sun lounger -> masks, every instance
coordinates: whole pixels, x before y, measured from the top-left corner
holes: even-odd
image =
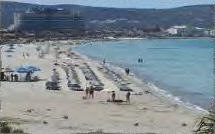
[[[134,91],[130,88],[126,86],[120,86],[120,91],[129,91],[131,92]]]
[[[69,81],[67,84],[69,88],[70,87],[71,90],[78,91],[83,91],[83,90],[80,85],[80,84]]]
[[[38,81],[40,80],[38,76],[34,76],[32,79],[32,81],[35,81],[33,82]]]
[[[95,91],[100,91],[104,90],[104,87],[101,85],[98,85],[94,86],[94,88]]]
[[[83,90],[79,84],[72,84],[70,88],[75,91],[83,91]]]
[[[53,82],[49,81],[47,82],[46,83],[46,89],[51,90],[60,90],[60,87],[58,86],[58,82]]]

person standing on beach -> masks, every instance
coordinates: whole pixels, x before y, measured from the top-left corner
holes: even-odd
[[[11,74],[11,80],[13,83],[14,80],[14,76],[12,72]]]
[[[91,96],[93,100],[94,97],[94,90],[92,85],[90,88],[90,98]]]
[[[23,51],[23,57],[25,60],[25,53]]]
[[[18,82],[18,75],[16,73],[14,76],[15,82]]]
[[[130,104],[130,97],[131,93],[128,91],[126,95],[126,102]]]
[[[112,102],[115,102],[115,95],[116,97],[115,91],[112,91]]]
[[[86,92],[86,98],[90,97],[89,96],[89,87],[86,87],[85,94]]]

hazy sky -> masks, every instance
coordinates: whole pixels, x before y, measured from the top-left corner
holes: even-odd
[[[168,8],[184,6],[190,5],[205,4],[215,4],[215,0],[11,0],[14,1],[29,3],[33,3],[46,4],[66,4],[64,3],[71,4],[75,4],[92,6],[103,7],[111,7],[130,8]]]

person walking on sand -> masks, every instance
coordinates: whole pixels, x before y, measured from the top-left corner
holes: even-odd
[[[23,57],[25,60],[25,53],[23,51]]]
[[[13,83],[14,80],[14,76],[12,72],[11,74],[11,80]]]
[[[112,91],[112,97],[111,95],[112,99],[112,102],[115,102],[115,95],[116,97],[115,91]]]
[[[126,95],[126,102],[130,104],[130,97],[131,93],[128,91]]]
[[[90,98],[91,96],[93,100],[94,97],[94,90],[92,85],[90,88]]]

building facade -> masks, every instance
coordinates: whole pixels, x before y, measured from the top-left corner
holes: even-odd
[[[84,25],[84,21],[83,17],[76,13],[67,12],[63,10],[52,10],[52,12],[43,11],[37,12],[14,13],[14,25],[16,32],[27,33],[34,33],[38,34],[44,32],[44,31],[64,33],[65,31],[65,34],[78,35],[76,36],[84,34],[85,27]]]

